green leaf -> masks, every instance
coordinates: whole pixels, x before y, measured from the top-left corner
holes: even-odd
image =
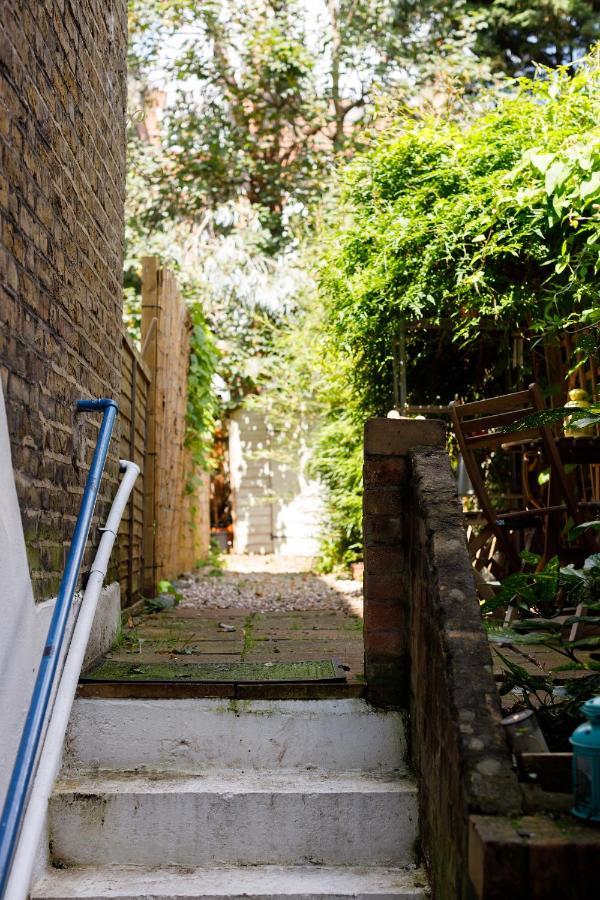
[[[560,161],[556,161],[548,168],[545,174],[545,191],[548,196],[552,195],[558,187],[562,186],[572,171],[569,166]]]
[[[567,566],[565,567],[561,567],[560,572],[561,579],[566,582],[572,582],[573,584],[577,584],[585,579],[584,571],[575,569],[573,566]],[[570,532],[568,537],[572,537],[572,532]]]
[[[600,646],[600,636],[590,636],[590,637],[582,639],[572,642],[568,642],[565,646],[574,648],[585,649],[589,647],[595,647]]]
[[[569,537],[573,539],[579,536],[583,533],[588,530],[600,531],[600,520],[592,520],[580,524],[572,528],[569,533]]]
[[[545,173],[550,165],[556,157],[556,154],[550,153],[530,153],[529,158],[530,161],[536,170],[542,174]]]
[[[562,624],[554,619],[541,618],[535,618],[523,619],[515,623],[514,626],[515,630],[521,632],[525,630],[547,630],[556,632],[560,632],[562,628]]]
[[[572,427],[576,429],[582,429],[600,424],[600,417],[595,414],[590,415],[585,415],[579,416],[571,422],[569,423],[569,427]],[[597,461],[600,462],[600,457]]]
[[[526,645],[538,645],[538,644],[550,647],[556,647],[561,645],[560,635],[555,634],[548,632],[543,632],[532,631],[521,634],[519,640],[514,642]]]
[[[600,553],[592,554],[585,559],[583,567],[585,571],[600,567]]]
[[[600,616],[589,616],[583,615],[581,616],[573,616],[567,617],[564,621],[564,626],[581,623],[594,624],[600,624]]]
[[[530,551],[525,549],[520,552],[520,557],[523,561],[528,563],[532,565],[537,565],[542,557],[541,555]]]
[[[595,307],[583,311],[580,315],[580,321],[583,323],[594,323],[600,320],[600,307]]]
[[[571,662],[565,663],[558,666],[552,666],[552,673],[557,673],[573,671],[580,671],[586,668],[585,664],[583,663],[573,661]]]
[[[592,174],[589,180],[582,182],[579,189],[579,193],[580,199],[585,199],[600,190],[600,172],[598,171]]]

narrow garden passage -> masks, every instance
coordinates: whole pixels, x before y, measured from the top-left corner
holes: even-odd
[[[362,692],[364,677],[362,626],[362,592],[360,582],[315,574],[310,568],[310,561],[301,557],[227,556],[222,568],[208,566],[173,583],[180,595],[178,603],[169,608],[151,608],[128,619],[115,646],[87,677],[83,690],[110,694],[118,681],[138,688],[144,684],[160,682],[162,693],[166,684],[208,687],[207,682],[235,683],[246,680],[252,672],[254,696],[267,683],[293,681],[299,695],[306,692],[301,683],[322,682],[333,673],[338,682],[328,684],[328,690],[343,695]],[[288,685],[286,696],[294,696],[294,685]],[[334,669],[325,665],[335,659]]]

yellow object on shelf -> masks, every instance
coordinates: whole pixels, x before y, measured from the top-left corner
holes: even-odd
[[[582,389],[574,389],[569,392],[569,401],[564,405],[567,407],[582,409],[587,409],[591,405],[586,391]],[[566,418],[565,421],[564,433],[565,437],[577,438],[594,436],[594,425],[583,428],[572,427],[570,418]]]

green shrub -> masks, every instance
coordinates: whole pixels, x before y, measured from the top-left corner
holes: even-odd
[[[360,450],[364,417],[385,414],[394,403],[392,345],[402,323],[408,324],[407,361],[409,403],[446,403],[457,395],[472,397],[505,392],[510,368],[511,332],[545,335],[569,328],[575,335],[575,343],[587,353],[596,349],[596,323],[600,318],[600,60],[596,51],[572,70],[541,70],[537,79],[515,82],[513,93],[496,96],[494,108],[465,123],[435,119],[418,120],[411,109],[372,139],[371,146],[342,172],[341,196],[321,234],[320,301],[326,307],[318,322],[327,370],[340,372],[333,399],[326,408],[326,424],[317,441],[316,469],[330,491],[331,531],[326,554],[343,557],[360,546]],[[343,521],[351,523],[349,536],[344,535]]]
[[[323,263],[321,282],[332,328],[354,357],[353,384],[364,396],[367,409],[382,412],[391,398],[391,343],[400,323],[426,320],[464,350],[488,329],[532,329],[547,332],[592,316],[599,304],[600,224],[600,65],[596,54],[582,63],[573,77],[567,70],[545,71],[537,80],[521,80],[514,96],[501,97],[496,108],[464,126],[451,121],[417,121],[405,115],[346,170],[341,207],[326,235],[329,248]],[[427,338],[409,337],[410,365],[418,370],[433,361],[441,333],[434,331]],[[455,387],[455,380],[438,377],[437,382],[442,396]],[[463,389],[473,390],[458,360]],[[413,388],[422,382],[414,373]]]

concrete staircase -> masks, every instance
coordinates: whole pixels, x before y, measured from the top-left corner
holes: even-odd
[[[417,810],[416,787],[406,768],[405,726],[401,712],[377,712],[360,699],[305,701],[150,700],[77,699],[73,710],[62,775],[50,803],[49,824],[53,868],[36,884],[32,898],[110,898],[117,900],[140,898],[253,898],[263,900],[402,900],[427,896],[425,876],[415,865]]]

